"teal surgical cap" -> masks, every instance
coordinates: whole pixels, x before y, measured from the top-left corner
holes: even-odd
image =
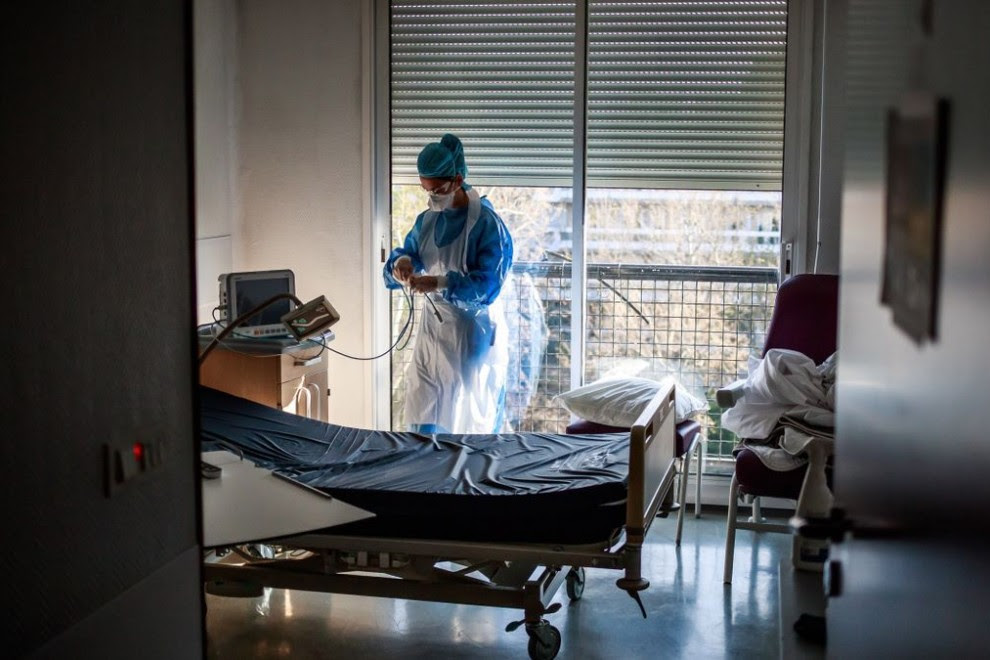
[[[462,143],[456,136],[448,133],[443,136],[440,142],[428,144],[420,153],[417,159],[417,167],[419,175],[426,178],[451,178],[459,174],[465,178],[468,171],[464,158]]]

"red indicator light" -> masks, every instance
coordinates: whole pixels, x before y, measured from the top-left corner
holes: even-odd
[[[142,443],[134,443],[132,450],[135,460],[139,462],[142,460],[144,448]]]

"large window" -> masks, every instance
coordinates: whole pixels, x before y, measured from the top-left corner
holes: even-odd
[[[713,398],[714,389],[744,370],[747,356],[761,346],[776,287],[779,257],[787,0],[702,2],[686,0],[645,2],[415,2],[391,0],[387,14],[390,21],[390,121],[393,242],[398,244],[425,203],[415,172],[415,156],[424,145],[448,131],[462,138],[470,169],[468,180],[491,200],[511,230],[516,247],[515,278],[505,294],[514,313],[508,419],[516,430],[563,431],[568,415],[552,398],[575,384],[572,363],[586,382],[606,375],[675,376],[698,395]],[[402,375],[408,352],[393,357],[393,425],[401,429]],[[708,418],[710,455],[727,454],[731,441],[720,436],[715,412]],[[571,266],[584,263],[586,285],[574,302]],[[404,303],[394,300],[394,327],[404,320]],[[574,341],[575,317],[583,317],[581,342]]]

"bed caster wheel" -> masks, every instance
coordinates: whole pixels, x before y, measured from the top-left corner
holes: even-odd
[[[585,586],[585,569],[581,567],[570,569],[566,579],[566,591],[568,598],[572,601],[580,600],[583,594]]]
[[[557,656],[561,645],[561,634],[557,628],[551,625],[545,620],[541,620],[540,622],[526,625],[526,631],[529,636],[528,651],[531,660],[551,660]]]

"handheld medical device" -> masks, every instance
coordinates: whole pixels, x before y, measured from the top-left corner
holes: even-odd
[[[339,314],[323,295],[291,310],[281,317],[280,321],[297,340],[301,341],[306,338],[321,333],[340,320]]]
[[[236,330],[238,335],[256,337],[288,336],[289,332],[281,319],[297,307],[293,299],[295,291],[293,270],[278,270],[226,273],[219,275],[219,307],[221,324],[232,321],[274,296],[281,294],[289,294],[284,299],[267,306],[242,322]]]

